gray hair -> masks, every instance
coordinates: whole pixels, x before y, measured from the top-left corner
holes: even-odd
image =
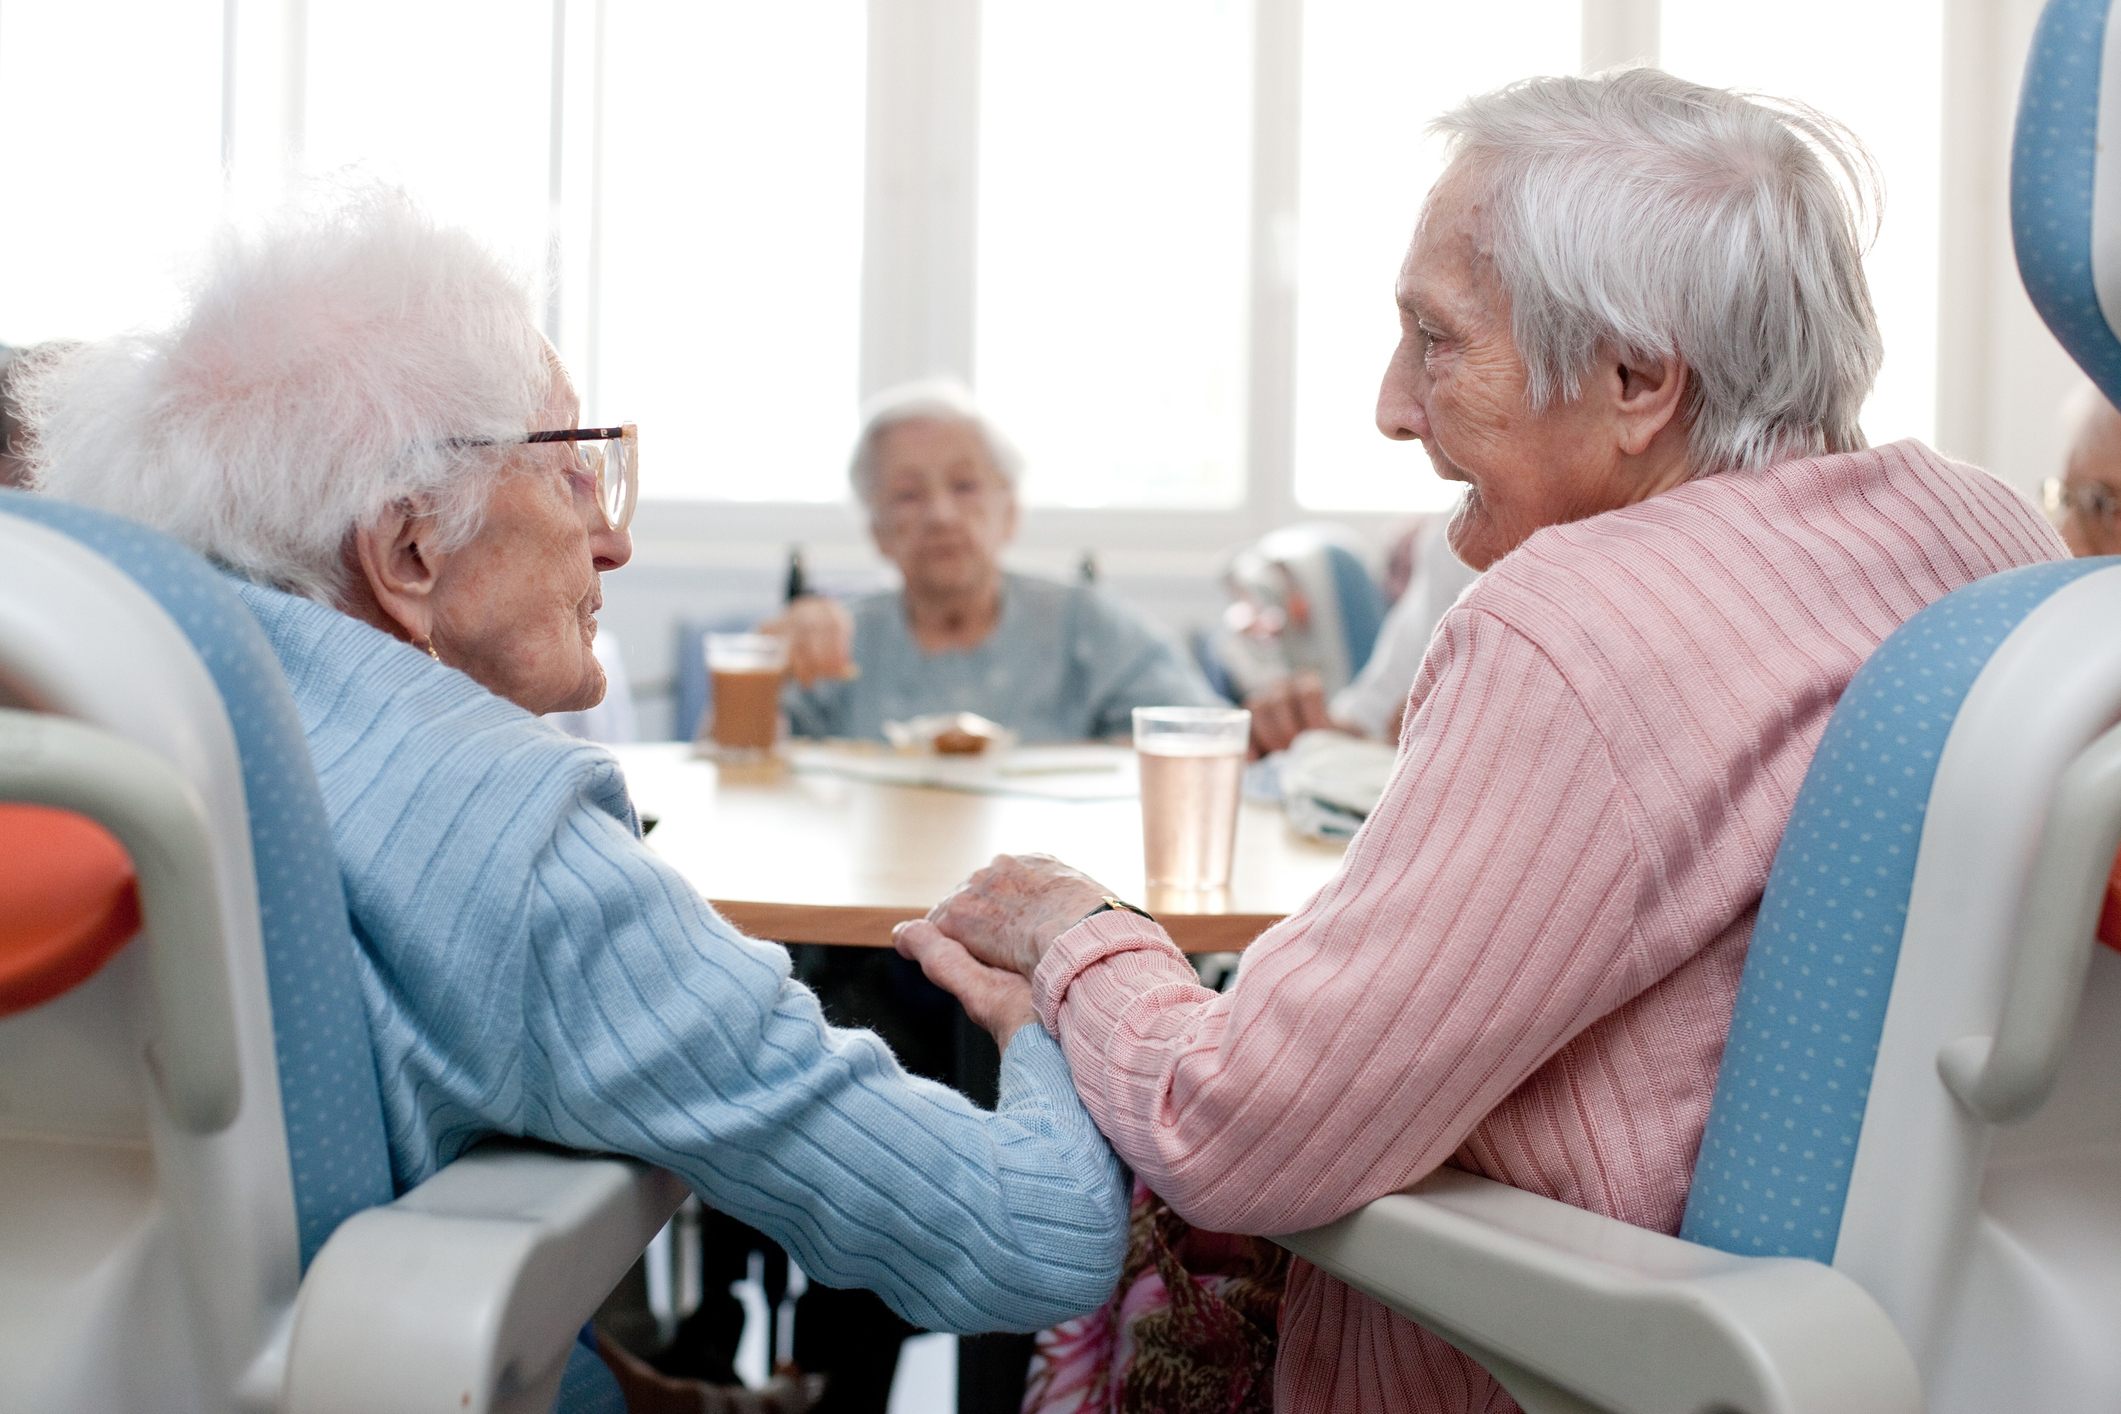
[[[970,423],[980,435],[997,470],[1015,492],[1024,466],[1023,456],[978,407],[969,389],[955,377],[939,376],[904,383],[884,390],[865,402],[861,411],[862,425],[850,459],[849,478],[858,502],[873,510],[877,463],[877,446],[885,432],[902,423],[926,419]]]
[[[1845,127],[1802,105],[1705,87],[1654,69],[1635,68],[1593,77],[1535,77],[1468,100],[1431,124],[1490,197],[1492,248],[1534,408],[1575,400],[1602,346],[1651,362],[1677,358],[1689,368],[1690,461],[1697,472],[1752,468],[1794,456],[1859,449],[1865,444],[1857,419],[1882,359],[1882,345],[1861,260],[1883,198],[1871,156]]]
[[[33,429],[32,475],[49,494],[149,523],[249,578],[329,604],[342,597],[346,537],[397,503],[418,496],[435,510],[437,549],[459,547],[476,535],[488,493],[509,458],[467,442],[519,440],[548,400],[557,365],[536,326],[529,287],[468,233],[435,225],[400,191],[372,188],[338,195],[326,209],[286,217],[253,238],[224,234],[173,327],[74,347],[32,363],[16,383]]]

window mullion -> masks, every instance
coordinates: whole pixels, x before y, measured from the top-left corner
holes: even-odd
[[[1246,518],[1256,533],[1295,518],[1294,471],[1296,374],[1296,290],[1302,65],[1302,0],[1254,0],[1253,125],[1248,359],[1249,409],[1246,436]]]
[[[938,372],[970,379],[972,370],[976,244],[979,81],[979,0],[870,0],[860,390],[863,397],[902,381]]]

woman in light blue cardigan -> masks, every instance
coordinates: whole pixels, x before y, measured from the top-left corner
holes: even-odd
[[[948,1331],[1032,1330],[1097,1306],[1113,1288],[1125,1241],[1127,1188],[1120,1167],[1080,1106],[1057,1046],[1033,1018],[1027,989],[997,975],[988,1003],[974,1007],[1004,1049],[998,1111],[906,1073],[874,1034],[831,1028],[780,946],[743,937],[644,845],[620,772],[606,752],[556,733],[537,714],[593,705],[605,686],[591,649],[601,576],[631,556],[632,436],[527,440],[576,428],[577,402],[517,282],[467,235],[434,227],[401,198],[382,192],[219,254],[184,318],[165,334],[84,347],[41,373],[37,386],[40,482],[54,495],[130,516],[174,534],[228,567],[278,655],[303,718],[347,887],[398,1185],[415,1185],[484,1136],[513,1135],[634,1156],[676,1171],[709,1203],[781,1241],[815,1282],[872,1288],[915,1325]]]

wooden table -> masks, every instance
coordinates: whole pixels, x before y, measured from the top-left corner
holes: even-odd
[[[780,942],[889,946],[892,925],[922,915],[943,895],[998,853],[1047,852],[1083,870],[1124,898],[1143,901],[1186,952],[1237,951],[1329,880],[1340,865],[1341,846],[1308,841],[1289,830],[1278,807],[1248,803],[1241,808],[1233,886],[1219,895],[1151,895],[1144,886],[1138,799],[1074,800],[887,784],[787,766],[785,762],[723,767],[694,757],[688,743],[654,743],[615,749],[639,810],[657,822],[647,842],[734,923],[750,934]]]

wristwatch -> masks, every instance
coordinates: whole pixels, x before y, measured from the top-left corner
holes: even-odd
[[[1153,923],[1157,921],[1153,915],[1145,909],[1122,900],[1109,894],[1102,896],[1102,903],[1078,920],[1078,925],[1106,911],[1121,911],[1139,916]]]

